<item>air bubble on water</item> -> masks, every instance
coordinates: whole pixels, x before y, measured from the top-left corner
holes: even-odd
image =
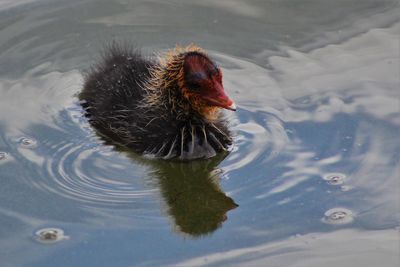
[[[346,176],[345,174],[339,173],[327,173],[329,174],[325,174],[322,178],[327,181],[328,184],[333,185],[340,185],[344,183]]]
[[[19,143],[21,146],[29,148],[34,147],[36,146],[37,142],[36,140],[28,137],[23,137],[19,139]]]
[[[354,217],[352,211],[348,209],[344,208],[334,208],[325,212],[324,216],[322,219],[323,222],[329,224],[344,224],[351,223],[354,219]]]
[[[68,239],[69,237],[65,235],[63,230],[58,228],[45,228],[37,231],[36,231],[35,235],[35,239],[39,242],[41,243],[50,244],[62,241]]]

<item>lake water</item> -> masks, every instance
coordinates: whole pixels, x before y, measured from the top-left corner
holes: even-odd
[[[400,8],[397,0],[351,0],[209,1],[49,0],[23,1],[1,0],[0,5],[0,262],[2,267],[97,266],[288,266],[305,267],[328,266],[397,267],[400,263],[399,231],[400,211],[400,152],[399,62]],[[193,42],[207,50],[223,69],[225,89],[238,105],[237,113],[227,112],[235,135],[235,145],[231,153],[206,161],[179,163],[146,160],[127,151],[118,151],[97,137],[82,114],[75,95],[82,89],[82,72],[97,60],[103,46],[113,40],[128,41],[150,53]],[[51,240],[55,232],[40,237],[40,230],[58,227],[59,240]]]

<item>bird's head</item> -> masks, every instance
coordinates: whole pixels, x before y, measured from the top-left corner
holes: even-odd
[[[180,86],[184,95],[191,103],[194,107],[200,110],[205,109],[215,109],[222,108],[235,111],[236,109],[235,103],[231,100],[225,92],[222,81],[222,73],[220,69],[206,54],[197,51],[193,52],[189,52],[185,54],[183,62],[183,81]]]
[[[229,98],[225,92],[222,81],[222,73],[220,69],[208,56],[202,49],[194,45],[190,45],[186,47],[177,46],[176,48],[166,52],[159,57],[159,64],[154,67],[151,72],[151,79],[147,86],[151,90],[158,93],[151,94],[149,98],[149,103],[157,104],[167,101],[174,107],[185,111],[194,110],[204,117],[211,120],[218,118],[219,110],[222,108],[236,111],[235,103]]]

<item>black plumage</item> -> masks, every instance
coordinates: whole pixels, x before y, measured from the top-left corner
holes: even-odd
[[[225,120],[219,112],[211,119],[197,108],[195,103],[185,96],[185,92],[181,87],[183,77],[169,75],[169,67],[178,68],[183,68],[183,60],[187,54],[200,49],[192,46],[172,50],[157,61],[144,56],[139,51],[114,45],[107,49],[99,63],[91,68],[85,75],[84,87],[79,96],[83,107],[91,125],[104,137],[122,146],[130,148],[137,152],[153,156],[158,158],[188,160],[199,158],[209,158],[222,151],[226,151],[232,145],[232,139]]]

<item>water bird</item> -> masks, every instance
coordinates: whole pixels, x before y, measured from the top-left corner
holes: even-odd
[[[97,131],[101,135],[119,145],[155,158],[169,159],[188,160],[203,158],[210,158],[221,152],[229,150],[232,144],[232,135],[221,109],[236,110],[235,104],[226,94],[223,86],[221,70],[203,49],[193,44],[185,47],[178,46],[165,52],[158,54],[156,58],[145,56],[138,50],[114,43],[106,49],[101,60],[85,73],[84,85],[79,98],[89,122]]]

